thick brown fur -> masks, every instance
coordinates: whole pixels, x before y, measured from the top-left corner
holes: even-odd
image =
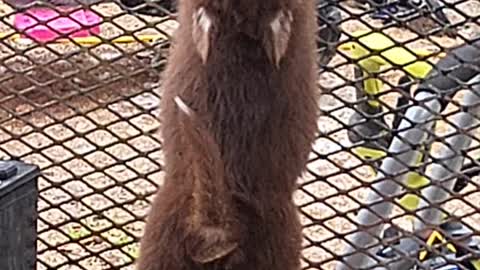
[[[297,211],[292,199],[297,179],[303,171],[317,130],[317,95],[315,64],[315,9],[313,0],[179,0],[179,26],[177,30],[166,70],[163,75],[161,114],[163,146],[165,157],[165,182],[157,195],[148,217],[137,264],[137,270],[295,270],[299,269],[302,236]],[[269,35],[269,23],[281,11],[291,12],[291,22],[287,46],[283,51],[271,41],[279,41]],[[212,23],[207,36],[195,36],[195,15],[200,8],[204,8]]]

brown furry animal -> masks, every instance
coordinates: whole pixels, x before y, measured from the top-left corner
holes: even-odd
[[[292,196],[296,186],[296,180],[304,169],[317,129],[317,97],[315,59],[315,9],[313,0],[179,0],[179,23],[165,73],[161,106],[162,128],[164,145],[166,182],[157,195],[148,218],[137,264],[137,270],[228,270],[298,270],[301,248],[301,228]]]

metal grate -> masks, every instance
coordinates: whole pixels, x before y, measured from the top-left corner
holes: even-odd
[[[318,0],[319,84],[324,93],[318,103],[324,115],[319,118],[319,136],[313,148],[307,172],[302,178],[295,199],[300,209],[305,237],[302,269],[337,269],[383,267],[394,269],[419,267],[442,268],[452,264],[462,268],[480,270],[480,242],[477,238],[480,228],[480,202],[477,123],[479,85],[476,74],[480,61],[480,48],[475,38],[480,32],[480,3],[476,0],[397,0],[356,0],[344,1]],[[146,4],[139,0],[121,2],[57,0],[46,3],[10,0],[0,6],[0,157],[4,159],[17,158],[40,166],[43,174],[39,181],[38,260],[37,269],[133,269],[149,203],[163,180],[161,141],[156,131],[160,124],[156,118],[159,80],[169,45],[168,39],[175,26],[174,3],[163,0]],[[52,31],[70,31],[48,38],[39,36],[40,27],[22,25],[41,8],[59,11],[40,24]],[[73,30],[57,30],[55,19],[77,12],[71,24]],[[91,33],[86,37],[75,37],[71,35],[80,24]],[[435,236],[444,237],[453,245],[429,243]]]

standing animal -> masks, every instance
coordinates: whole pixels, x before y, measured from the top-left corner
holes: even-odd
[[[296,188],[296,180],[303,172],[316,134],[318,113],[317,98],[320,93],[316,85],[315,45],[316,22],[314,0],[178,0],[179,26],[175,33],[166,69],[163,74],[161,110],[165,180],[151,207],[141,244],[137,270],[299,270],[302,236],[301,227],[292,195]]]

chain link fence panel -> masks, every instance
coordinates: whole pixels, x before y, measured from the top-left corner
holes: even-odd
[[[480,1],[475,0],[318,0],[318,47],[319,87],[324,93],[318,103],[323,113],[318,120],[319,136],[312,149],[311,158],[294,198],[299,207],[305,238],[301,269],[355,269],[388,268],[394,270],[457,268],[480,270],[480,191],[477,177],[480,171],[477,133],[480,89],[476,75],[480,62],[479,32]],[[145,3],[141,0],[103,1],[54,0],[46,2],[8,0],[0,4],[0,158],[19,159],[40,167],[38,212],[37,269],[82,270],[112,269],[133,270],[146,215],[153,196],[163,182],[161,138],[156,130],[161,124],[157,118],[162,72],[168,54],[169,40],[175,28],[175,3],[163,0]]]

